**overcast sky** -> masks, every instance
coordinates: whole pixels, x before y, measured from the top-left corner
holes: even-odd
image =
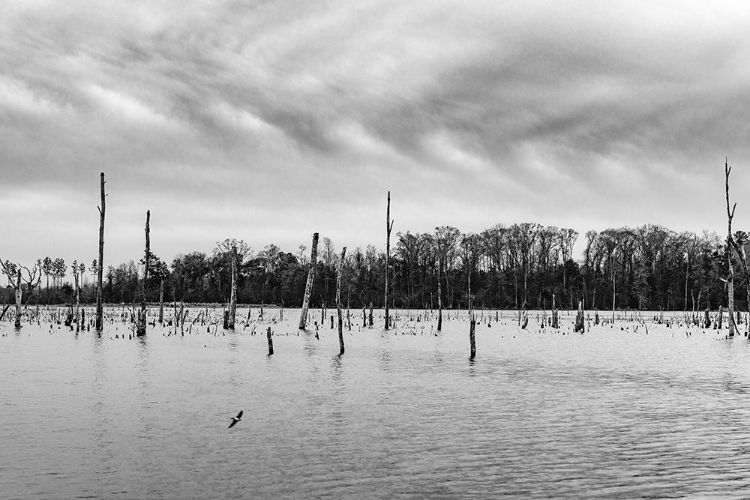
[[[734,167],[731,188],[738,205],[734,228],[750,228],[750,54],[750,10],[745,2],[561,1],[360,1],[2,0],[0,10],[0,258],[26,263],[45,256],[90,262],[97,256],[100,171],[107,178],[106,266],[142,257],[146,209],[151,209],[151,249],[169,263],[177,253],[210,252],[219,239],[242,238],[257,252],[270,242],[295,254],[315,231],[348,248],[370,244],[384,249],[386,194],[390,189],[395,232],[432,232],[438,225],[453,225],[465,232],[478,232],[499,223],[539,223],[585,231],[653,223],[679,231],[726,230],[723,165],[725,156]]]

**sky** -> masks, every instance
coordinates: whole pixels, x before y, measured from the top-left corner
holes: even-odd
[[[734,229],[750,228],[750,104],[750,10],[743,1],[649,1],[349,0],[345,1],[69,0],[2,0],[0,14],[0,258],[27,264],[47,256],[90,263],[97,255],[101,172],[106,176],[105,265],[117,265],[143,256],[145,213],[151,211],[151,251],[169,263],[177,253],[211,252],[219,240],[242,239],[257,253],[270,243],[295,254],[318,232],[340,246],[385,248],[387,191],[391,191],[392,246],[398,232],[433,232],[436,226],[451,225],[466,233],[523,222],[577,229],[581,246],[586,231],[656,223],[677,231],[725,231],[724,162],[732,164],[731,193],[737,204]]]

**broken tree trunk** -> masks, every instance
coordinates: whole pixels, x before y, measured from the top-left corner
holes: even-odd
[[[727,251],[726,250],[728,270],[728,276],[726,281],[727,285],[728,303],[728,314],[729,328],[728,337],[734,337],[736,329],[734,314],[734,271],[732,255],[732,249],[736,246],[732,234],[732,221],[736,207],[736,203],[730,208],[729,185],[729,176],[732,168],[728,166],[728,161],[725,161],[725,181],[726,203],[728,222]]]
[[[470,359],[474,359],[476,355],[475,332],[476,320],[473,311],[470,314],[471,317],[470,322],[470,330],[469,334],[470,340]]]
[[[236,245],[233,245],[230,253],[231,263],[231,289],[229,309],[228,328],[233,330],[235,326],[237,301],[237,276],[238,272],[237,269],[238,265],[237,260],[238,254]]]
[[[101,334],[103,326],[103,268],[104,264],[103,260],[104,244],[105,201],[105,186],[104,173],[100,173],[101,193],[101,206],[99,208],[100,217],[99,240],[99,257],[97,262],[98,266],[97,273],[97,288],[96,311],[95,329]]]
[[[150,209],[146,215],[145,236],[144,273],[141,285],[141,305],[136,328],[136,336],[143,336],[146,334],[147,320],[147,313],[146,283],[148,279],[149,271],[150,237]]]
[[[316,231],[313,235],[310,265],[308,272],[307,282],[306,284],[299,324],[299,329],[305,329],[309,305],[310,298],[312,291],[314,280],[316,264],[318,239],[319,235]]]
[[[584,333],[585,330],[583,306],[582,301],[579,300],[578,306],[578,310],[575,323],[574,331]]]
[[[73,271],[75,287],[75,298],[76,302],[75,307],[75,312],[74,316],[76,324],[76,333],[80,332],[80,319],[79,315],[80,307],[80,296],[79,279],[77,262],[74,260],[73,267]]]
[[[387,202],[387,209],[386,228],[387,232],[386,247],[385,272],[385,292],[384,296],[385,310],[385,330],[389,329],[390,320],[389,315],[388,295],[389,279],[389,264],[390,242],[390,237],[393,225],[393,221],[390,220],[390,191],[388,191]]]
[[[159,324],[163,324],[164,318],[163,320],[164,304],[164,281],[163,276],[160,281],[160,298],[159,317],[158,322],[159,320]]]
[[[338,330],[340,349],[340,356],[344,354],[345,348],[344,346],[343,329],[342,304],[341,299],[341,285],[344,266],[344,262],[346,251],[346,247],[343,247],[340,259],[338,265],[338,269],[336,287],[336,297],[338,324]]]
[[[270,356],[274,354],[273,342],[272,337],[272,331],[270,326],[268,326],[266,334],[267,332],[268,351],[268,355]]]
[[[442,328],[442,294],[441,285],[442,263],[442,259],[440,259],[439,262],[437,285],[438,285],[437,295],[438,305],[438,318],[437,331],[440,332]]]
[[[552,294],[552,327],[556,329],[560,328],[559,327],[558,316],[558,312],[556,306],[556,299],[555,294]]]
[[[15,289],[16,306],[15,311],[15,315],[14,328],[21,328],[21,308],[22,300],[21,277],[21,271],[22,270],[18,269],[17,274],[17,281]]]

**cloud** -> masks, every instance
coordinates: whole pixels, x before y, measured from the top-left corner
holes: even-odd
[[[391,189],[404,231],[423,232],[448,223],[475,232],[494,224],[528,221],[587,229],[655,222],[681,229],[722,226],[722,159],[741,165],[748,163],[750,49],[744,41],[750,14],[735,2],[559,2],[353,1],[349,2],[231,1],[98,2],[71,0],[62,9],[55,1],[4,1],[0,9],[0,171],[6,190],[45,199],[22,213],[42,229],[45,210],[88,221],[98,201],[98,172],[107,171],[117,245],[111,258],[122,262],[141,244],[141,213],[151,206],[169,238],[162,250],[166,255],[209,247],[226,236],[254,240],[252,246],[305,244],[314,229],[363,246],[381,241],[383,194]],[[78,248],[57,231],[52,246],[73,254]],[[33,254],[46,252],[17,234],[15,245]],[[738,167],[732,187],[741,193],[750,183]],[[66,205],[59,193],[85,201],[88,208]],[[703,191],[686,206],[685,193]],[[737,222],[750,215],[739,204]]]

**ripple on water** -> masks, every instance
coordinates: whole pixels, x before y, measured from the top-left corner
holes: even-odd
[[[26,326],[22,334],[0,337],[0,407],[4,408],[0,439],[6,453],[0,454],[0,490],[11,497],[130,498],[146,497],[225,498],[265,497],[446,498],[521,497],[525,498],[744,497],[750,484],[743,471],[749,450],[750,347],[745,339],[719,340],[716,332],[695,330],[689,335],[661,326],[650,326],[648,334],[600,326],[582,335],[562,335],[563,331],[521,331],[513,324],[477,325],[477,359],[468,361],[468,323],[451,320],[437,337],[416,324],[395,333],[369,330],[346,332],[347,353],[339,359],[337,334],[322,328],[319,341],[310,334],[296,334],[294,312],[287,312],[287,323],[272,325],[276,332],[294,332],[274,337],[275,356],[267,357],[265,336],[243,331],[215,337],[204,333],[165,337],[162,328],[153,328],[145,340],[113,339]],[[243,421],[229,431],[229,418],[244,409]]]

